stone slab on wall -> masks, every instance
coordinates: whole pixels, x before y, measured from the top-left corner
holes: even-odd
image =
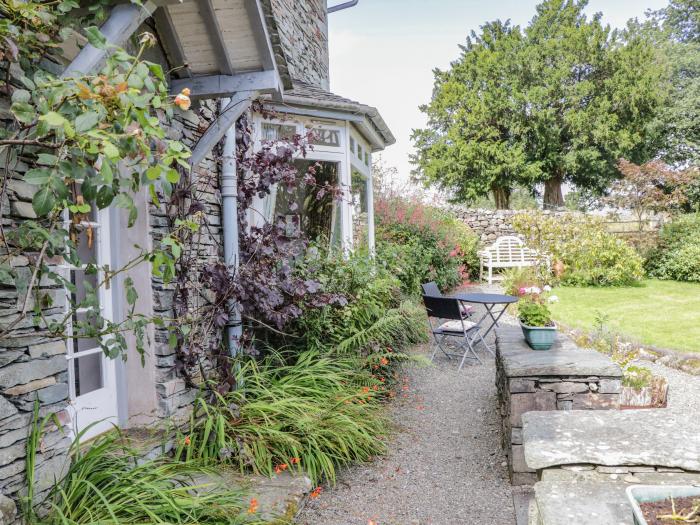
[[[555,346],[550,351],[533,351],[526,343],[519,327],[501,327],[496,330],[496,382],[502,427],[502,444],[507,455],[510,478],[514,485],[534,484],[537,480],[536,471],[527,464],[523,442],[523,415],[532,412],[554,412],[558,411],[619,409],[622,370],[606,356],[592,350],[579,349],[566,335],[559,334]]]

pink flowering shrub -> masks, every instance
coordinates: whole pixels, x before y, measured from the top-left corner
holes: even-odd
[[[441,289],[448,290],[457,286],[478,272],[478,258],[476,254],[478,242],[476,235],[463,223],[446,211],[414,201],[399,199],[378,199],[375,206],[377,253],[378,261],[382,264],[401,280],[404,291],[409,294],[419,293],[421,283],[435,281]]]

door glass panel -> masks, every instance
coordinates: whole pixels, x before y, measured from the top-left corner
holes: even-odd
[[[275,207],[275,219],[284,223],[287,235],[292,236],[297,235],[300,231],[313,240],[331,240],[340,233],[335,217],[341,215],[337,212],[338,204],[331,193],[326,193],[320,200],[316,197],[318,189],[310,188],[304,184],[300,184],[290,192],[282,185],[278,186]],[[330,162],[321,162],[306,160],[296,160],[295,164],[300,174],[306,173],[311,166],[315,166],[315,178],[318,186],[322,186],[328,183],[334,186],[338,184],[338,163]]]
[[[71,283],[76,286],[76,291],[72,295],[72,300],[75,305],[83,304],[86,298],[86,288],[85,284],[87,281],[93,290],[95,290],[97,286],[97,272],[87,273],[82,269],[76,269],[71,271]]]
[[[74,327],[74,335],[88,335],[90,332],[85,328],[85,323],[88,323],[97,330],[99,329],[95,316],[89,311],[77,311],[73,317]],[[73,341],[73,348],[74,352],[80,352],[94,349],[99,347],[99,343],[96,338],[84,337],[76,337]]]
[[[95,264],[97,261],[97,228],[84,224],[76,224],[72,226],[73,236],[73,240],[76,244],[78,257],[83,264]]]
[[[103,364],[103,354],[100,352],[73,359],[74,367],[75,388],[76,396],[87,394],[103,387],[103,374],[102,370]]]

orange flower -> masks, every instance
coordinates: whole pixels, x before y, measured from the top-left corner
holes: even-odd
[[[191,444],[191,440],[190,436],[186,436],[184,440],[184,444],[185,446],[189,446]]]
[[[384,366],[388,365],[389,363],[388,359],[384,357],[382,357],[380,363]]]
[[[317,498],[320,494],[322,492],[322,488],[319,486],[318,486],[310,493],[310,497],[313,499]]]
[[[258,510],[259,504],[257,499],[255,498],[250,499],[250,504],[248,509],[248,513],[253,514],[257,512]]]
[[[188,111],[191,105],[191,101],[189,97],[191,91],[187,88],[185,88],[175,97],[174,102],[178,107],[184,111]]]
[[[294,457],[290,459],[290,462],[293,464],[299,464],[300,462],[300,458],[298,457]]]
[[[275,473],[278,474],[279,474],[284,471],[288,468],[288,465],[285,463],[281,464],[280,464],[275,467]]]
[[[364,386],[363,388],[362,386],[362,392],[364,393],[368,393],[370,389],[368,386]]]

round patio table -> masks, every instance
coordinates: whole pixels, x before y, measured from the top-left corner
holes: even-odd
[[[452,296],[461,302],[484,305],[486,311],[482,317],[476,323],[479,327],[482,336],[485,340],[486,336],[493,330],[493,328],[498,326],[498,321],[505,312],[510,304],[517,302],[518,298],[512,295],[485,293],[459,293]],[[490,317],[490,325],[484,330],[482,323],[488,317]],[[492,352],[491,348],[486,347]]]

